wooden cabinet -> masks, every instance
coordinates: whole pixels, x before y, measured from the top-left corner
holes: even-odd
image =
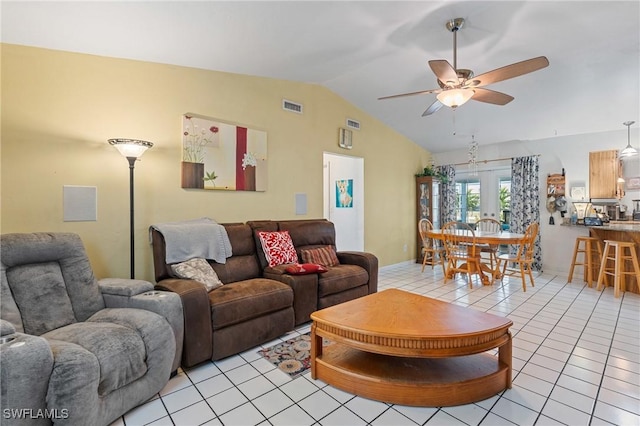
[[[618,182],[618,178],[622,176],[622,163],[619,157],[617,150],[590,152],[589,157],[589,194],[590,198],[603,198],[607,199],[616,198],[621,198],[623,195],[621,186]]]
[[[422,244],[417,225],[420,219],[426,218],[432,222],[435,228],[441,228],[440,217],[441,200],[440,187],[440,180],[435,177],[429,176],[423,177],[416,177],[416,201],[417,215],[414,229],[416,233],[417,249],[417,262],[422,262],[422,257],[421,250]]]

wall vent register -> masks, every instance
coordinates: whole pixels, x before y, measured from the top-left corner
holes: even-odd
[[[360,122],[352,119],[347,118],[346,123],[347,127],[351,129],[360,130]]]
[[[288,111],[295,112],[301,114],[303,113],[303,105],[298,103],[293,102],[289,100],[283,99],[282,105],[283,109]]]

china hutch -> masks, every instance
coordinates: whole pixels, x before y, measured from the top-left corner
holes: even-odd
[[[417,241],[417,251],[416,262],[422,262],[422,255],[421,251],[422,245],[422,241],[418,231],[417,225],[420,219],[427,218],[433,223],[434,228],[438,229],[441,227],[440,218],[441,201],[440,186],[440,181],[437,177],[431,176],[421,176],[416,178],[416,204],[417,216],[415,229]]]

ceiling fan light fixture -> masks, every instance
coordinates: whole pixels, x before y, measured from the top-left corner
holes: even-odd
[[[627,126],[628,130],[628,143],[626,147],[620,151],[619,156],[624,158],[633,156],[638,155],[638,150],[631,145],[630,140],[630,126],[636,122],[634,121],[628,121],[623,123],[623,125]]]
[[[455,108],[467,102],[474,95],[474,91],[470,89],[465,89],[457,88],[443,91],[437,95],[437,99],[443,104],[451,108]]]

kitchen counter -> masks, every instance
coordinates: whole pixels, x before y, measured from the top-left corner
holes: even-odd
[[[612,221],[601,226],[588,226],[588,228],[600,228],[609,230],[614,231],[621,231],[640,232],[640,222],[620,221]]]

